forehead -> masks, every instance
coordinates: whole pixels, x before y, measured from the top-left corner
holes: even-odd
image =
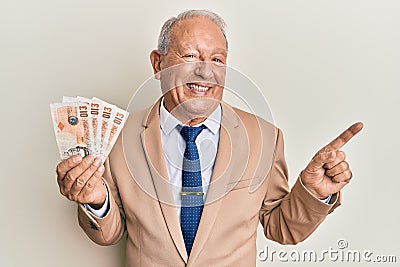
[[[220,49],[226,51],[226,41],[224,36],[222,32],[218,26],[210,19],[206,17],[195,17],[186,19],[176,22],[171,31],[171,45],[185,46],[195,47],[205,45],[205,44],[210,48]]]

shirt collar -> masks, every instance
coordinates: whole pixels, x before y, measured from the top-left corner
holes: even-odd
[[[160,105],[160,122],[161,130],[165,133],[163,134],[169,135],[172,130],[178,125],[183,125],[182,122],[172,115],[164,106],[164,99],[162,98]],[[210,115],[205,121],[200,123],[205,125],[213,134],[217,134],[219,130],[221,121],[221,117],[222,113],[221,105],[218,105],[218,106]],[[198,126],[200,125],[196,125],[194,126]]]

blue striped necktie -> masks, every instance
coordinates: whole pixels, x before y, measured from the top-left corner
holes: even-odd
[[[199,155],[195,140],[202,130],[206,128],[206,126],[202,125],[198,127],[193,127],[185,126],[181,128],[180,133],[186,143],[183,161],[182,176],[181,207],[181,228],[188,256],[190,254],[201,216],[203,208],[203,196],[201,171]]]

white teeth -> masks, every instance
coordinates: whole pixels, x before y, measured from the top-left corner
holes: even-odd
[[[196,84],[188,83],[187,86],[192,90],[203,92],[207,91],[211,88],[209,87],[201,86]]]

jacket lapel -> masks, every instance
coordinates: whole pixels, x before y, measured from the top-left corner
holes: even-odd
[[[171,237],[183,260],[186,262],[188,257],[183,239],[177,214],[169,182],[161,140],[159,112],[160,99],[152,108],[149,113],[143,124],[145,128],[141,135],[142,143],[146,156],[159,203],[162,212]]]

